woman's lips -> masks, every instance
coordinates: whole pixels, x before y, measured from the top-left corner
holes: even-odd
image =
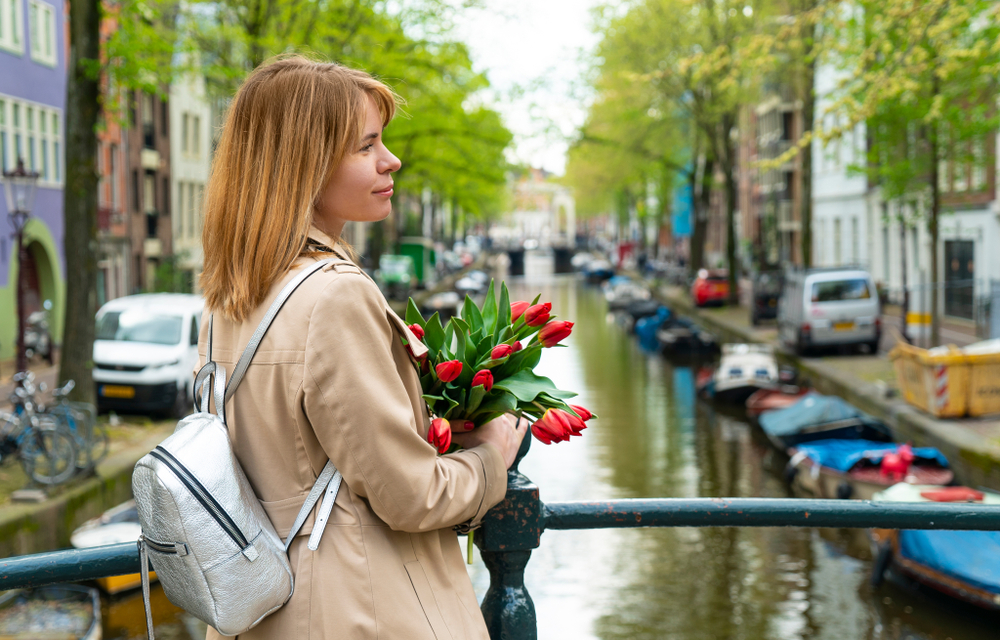
[[[391,184],[389,187],[383,190],[374,192],[375,195],[387,197],[391,197],[393,194],[393,187]]]

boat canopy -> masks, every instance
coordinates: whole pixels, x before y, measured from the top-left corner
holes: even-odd
[[[900,530],[899,535],[900,555],[944,574],[995,594],[1000,594],[1000,532],[988,531],[914,530]]]
[[[845,473],[862,460],[867,460],[877,465],[886,454],[897,452],[900,445],[893,443],[886,443],[867,440],[852,440],[832,439],[804,443],[796,446],[797,453],[807,456],[817,464]],[[948,462],[944,455],[932,447],[919,447],[911,449],[917,460],[935,461],[943,467],[948,467]]]
[[[849,420],[856,420],[860,423],[866,424],[881,425],[879,420],[863,412],[837,396],[827,396],[811,391],[794,404],[785,408],[766,412],[761,414],[758,421],[763,430],[770,435],[779,437],[793,435],[813,426]]]

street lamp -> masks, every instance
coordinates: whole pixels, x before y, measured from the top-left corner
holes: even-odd
[[[18,261],[18,270],[16,296],[18,318],[16,364],[17,371],[24,371],[28,368],[24,345],[24,326],[25,322],[24,305],[24,271],[26,260],[26,255],[23,239],[23,232],[33,208],[39,172],[26,172],[22,158],[18,158],[17,165],[13,171],[4,171],[2,180],[10,222],[14,229],[17,241]]]

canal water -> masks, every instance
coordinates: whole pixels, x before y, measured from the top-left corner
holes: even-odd
[[[786,640],[811,638],[837,640],[983,640],[996,638],[997,621],[969,608],[950,606],[939,598],[914,595],[887,583],[874,591],[869,585],[871,557],[863,531],[730,528],[551,531],[544,534],[526,569],[526,584],[535,604],[541,640],[652,640]],[[547,349],[537,370],[561,387],[579,392],[578,403],[599,414],[581,438],[548,447],[535,441],[519,468],[540,487],[541,499],[552,501],[655,497],[787,497],[780,460],[737,411],[723,411],[695,397],[696,363],[671,362],[659,355],[644,352],[608,311],[601,292],[572,276],[552,276],[550,260],[528,254],[527,276],[507,279],[513,298],[530,300],[537,294],[552,302],[554,313],[576,323],[567,348]],[[135,640],[145,637],[141,597],[136,595],[104,601],[105,640]],[[201,640],[205,626],[170,605],[157,585],[152,593],[157,638]],[[480,601],[488,588],[489,576],[478,554],[469,570]]]

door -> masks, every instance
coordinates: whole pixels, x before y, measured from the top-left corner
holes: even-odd
[[[947,240],[945,244],[945,315],[969,319],[973,319],[974,242],[970,240]]]

